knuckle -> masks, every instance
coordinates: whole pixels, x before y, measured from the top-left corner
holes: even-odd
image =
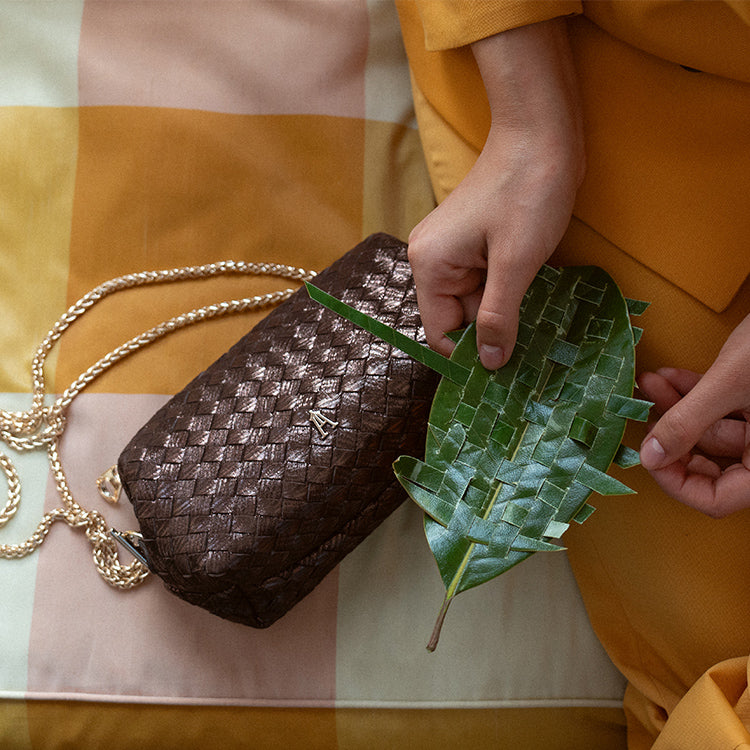
[[[715,520],[719,520],[730,516],[734,511],[733,503],[731,499],[720,492],[715,486],[711,493],[702,501],[696,501],[693,505],[705,515]]]
[[[407,256],[412,269],[419,271],[422,267],[424,259],[426,255],[426,247],[423,245],[421,240],[412,241],[410,238],[407,250]]]
[[[410,260],[414,257],[421,257],[427,250],[431,244],[433,244],[430,230],[425,219],[412,229],[408,237],[407,250]]]
[[[711,505],[704,509],[704,513],[714,520],[719,520],[725,518],[730,515],[731,511],[719,505]]]
[[[477,327],[487,332],[501,336],[507,335],[515,330],[517,324],[514,318],[503,312],[485,309],[480,307],[476,319]]]

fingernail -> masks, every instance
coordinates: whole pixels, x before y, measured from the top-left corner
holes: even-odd
[[[641,448],[640,455],[642,465],[646,468],[658,468],[662,463],[666,457],[666,453],[660,442],[654,436],[646,439]]]
[[[502,348],[496,346],[486,345],[481,345],[479,351],[480,355],[480,359],[484,367],[490,370],[495,370],[502,366],[504,359]]]

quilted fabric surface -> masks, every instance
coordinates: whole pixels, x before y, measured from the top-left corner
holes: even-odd
[[[125,273],[232,259],[276,262],[321,271],[374,231],[402,237],[434,206],[412,111],[409,77],[395,11],[388,0],[109,1],[23,2],[0,0],[0,266],[0,408],[22,411],[30,404],[29,364],[35,348],[61,313],[98,283]],[[473,737],[479,746],[579,747],[581,726],[597,748],[622,746],[622,682],[591,630],[564,555],[537,557],[476,593],[469,592],[434,655],[424,651],[443,589],[424,537],[421,510],[405,502],[290,612],[264,631],[223,620],[169,595],[155,578],[126,594],[108,587],[97,574],[85,535],[57,523],[36,555],[0,564],[0,746],[10,749],[159,747],[292,748],[452,747]],[[71,406],[60,451],[71,490],[81,505],[99,509],[118,530],[137,527],[130,504],[103,505],[94,484],[134,435],[168,399],[235,344],[263,315],[252,313],[218,320],[180,331],[130,357],[96,380]],[[125,291],[105,301],[68,329],[46,368],[50,391],[60,393],[100,356],[162,320],[204,304],[277,290],[279,280],[224,278]],[[22,477],[22,501],[17,515],[0,531],[1,543],[16,543],[30,534],[44,510],[60,505],[44,454],[9,451]]]

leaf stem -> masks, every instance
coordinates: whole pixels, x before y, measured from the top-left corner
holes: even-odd
[[[453,596],[446,594],[437,619],[430,639],[427,646],[427,650],[430,652],[434,652],[438,644],[439,639],[442,627],[444,621]]]

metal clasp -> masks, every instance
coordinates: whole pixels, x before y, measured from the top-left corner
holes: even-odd
[[[115,505],[119,500],[122,489],[122,482],[119,476],[118,470],[116,465],[114,465],[98,478],[96,482],[100,495],[108,502]]]
[[[143,536],[139,532],[131,531],[121,532],[113,528],[110,531],[110,535],[131,554],[148,568],[151,569],[151,565],[148,553],[143,542]]]

